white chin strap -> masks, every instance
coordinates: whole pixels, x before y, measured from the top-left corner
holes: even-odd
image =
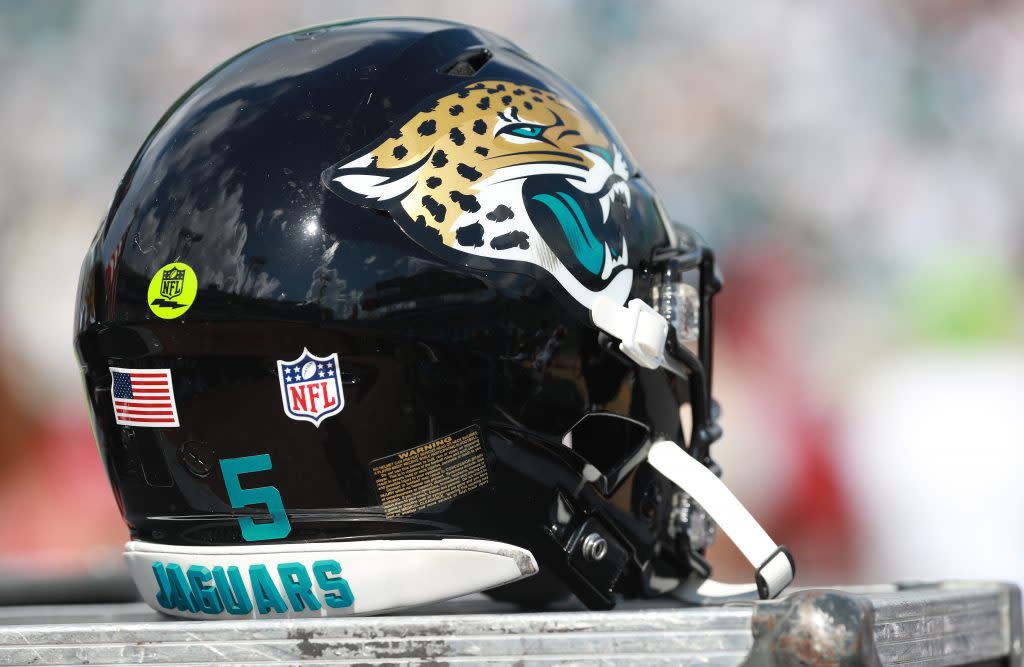
[[[760,525],[718,477],[704,465],[692,457],[674,442],[663,440],[652,444],[647,457],[648,463],[697,502],[736,545],[750,564],[754,566],[756,586],[726,584],[710,580],[688,582],[675,594],[689,601],[703,604],[751,598],[755,592],[763,599],[776,598],[792,581],[795,573],[793,559],[784,546],[776,545]]]

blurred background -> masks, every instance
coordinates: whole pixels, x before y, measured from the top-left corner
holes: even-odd
[[[0,461],[0,570],[6,573],[89,572],[117,566],[126,535],[93,444],[71,343],[73,303],[80,262],[125,169],[151,127],[186,88],[227,57],[266,37],[313,24],[370,15],[431,15],[477,24],[507,36],[587,92],[611,119],[675,217],[697,228],[718,251],[727,282],[718,309],[715,392],[723,405],[725,437],[715,450],[730,486],[798,560],[801,585],[941,578],[998,578],[1024,582],[1024,331],[1024,3],[944,0],[833,2],[519,0],[515,3],[417,2],[99,1],[74,3],[0,1]],[[711,555],[721,578],[744,581],[750,574],[726,540]]]

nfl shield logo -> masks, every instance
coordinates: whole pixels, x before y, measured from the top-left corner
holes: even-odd
[[[181,295],[183,291],[185,271],[181,269],[172,268],[163,272],[160,290],[160,295],[169,300]]]
[[[278,360],[277,365],[285,415],[292,419],[309,421],[318,427],[323,420],[340,412],[344,406],[344,399],[339,374],[338,358],[336,352],[327,357],[317,357],[304,348],[302,355],[291,361]]]

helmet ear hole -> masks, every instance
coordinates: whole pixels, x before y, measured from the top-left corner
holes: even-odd
[[[584,415],[563,437],[562,442],[598,470],[604,478],[606,493],[611,493],[642,459],[645,445],[650,442],[650,429],[641,422],[617,414],[605,412],[596,412]]]

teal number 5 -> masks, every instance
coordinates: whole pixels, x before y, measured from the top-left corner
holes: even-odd
[[[250,456],[219,460],[230,502],[233,508],[240,508],[251,505],[265,505],[273,521],[267,523],[256,523],[251,517],[245,516],[237,517],[243,538],[247,541],[261,541],[284,538],[291,532],[291,525],[285,511],[281,496],[277,488],[270,486],[242,489],[239,476],[243,474],[273,469],[269,453]]]

